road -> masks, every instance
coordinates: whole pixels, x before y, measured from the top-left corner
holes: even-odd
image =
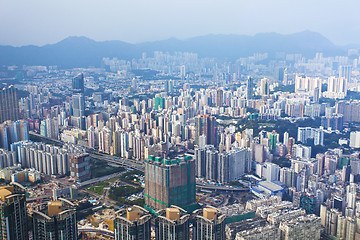
[[[220,187],[219,185],[205,184],[197,183],[196,186],[197,190],[198,189],[215,190],[222,191],[239,192],[244,191],[248,191],[251,189],[247,188],[241,188],[226,186],[221,185]]]
[[[91,227],[78,227],[78,232],[81,233],[81,232],[88,233],[101,233],[103,235],[108,236],[113,238],[114,236],[114,232],[104,229],[97,228]]]
[[[93,150],[86,148],[92,158],[105,161],[109,163],[116,164],[121,166],[139,170],[140,171],[144,172],[145,168],[144,163],[128,159],[119,158],[106,154],[93,152]],[[198,189],[202,189],[220,191],[234,192],[249,191],[249,188],[239,188],[224,186],[197,183],[196,186]],[[121,173],[115,173],[110,175],[102,177],[89,180],[79,184],[80,187],[86,186],[102,181],[106,181],[112,178],[117,177],[121,175]],[[46,140],[50,142],[64,144],[64,142],[50,138],[42,136],[34,132],[30,131],[30,135],[34,135],[35,136]]]
[[[101,177],[97,178],[95,178],[82,182],[76,185],[80,188],[86,187],[92,185],[96,183],[110,180],[110,179],[118,177],[124,173],[125,172],[120,172],[116,173]]]
[[[99,153],[95,153],[92,149],[88,148],[85,147],[91,158],[106,161],[110,163],[119,165],[125,167],[136,169],[140,171],[144,172],[145,168],[142,162],[138,162],[133,160],[116,157],[107,154]],[[30,131],[29,134],[45,140],[49,142],[51,142],[59,144],[65,144],[62,141],[43,136],[32,131]]]

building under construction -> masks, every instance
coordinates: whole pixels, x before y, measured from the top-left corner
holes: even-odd
[[[16,183],[12,183],[9,185],[0,186],[0,239],[20,239],[28,239],[27,233],[26,210],[26,205],[25,188]]]
[[[150,156],[145,162],[145,205],[154,210],[163,209],[172,205],[175,205],[187,210],[194,210],[196,199],[195,161],[189,156],[183,157],[172,160],[163,159],[159,157]]]
[[[90,157],[88,153],[73,153],[75,154],[70,154],[70,174],[76,181],[80,181],[81,182],[90,179]]]
[[[155,214],[159,216],[155,220],[155,230],[156,240],[186,240],[190,239],[190,215],[186,213],[186,211],[176,206],[170,206],[172,207],[160,210]]]
[[[141,207],[136,205],[125,209],[120,210],[117,212],[117,216],[114,221],[115,240],[146,240],[151,239],[151,216],[148,211]]]

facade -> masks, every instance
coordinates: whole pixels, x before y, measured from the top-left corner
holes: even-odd
[[[310,140],[313,140],[313,144],[316,145],[324,145],[324,134],[323,129],[319,129],[308,127],[299,127],[298,130],[298,135],[297,140],[305,144]]]
[[[199,137],[205,134],[206,140],[205,144],[215,145],[216,143],[216,126],[215,128],[216,121],[215,117],[210,115],[198,115],[195,119],[195,144],[199,145]]]
[[[133,206],[126,209],[123,209],[118,212],[115,221],[114,219],[114,224],[115,240],[147,240],[151,238],[151,216],[148,211],[138,206]]]
[[[76,94],[72,96],[73,106],[73,115],[74,117],[81,118],[83,116],[85,116],[85,102],[84,95],[82,94]]]
[[[190,239],[190,215],[185,213],[187,211],[175,206],[171,206],[173,207],[160,210],[157,213],[158,216],[155,221],[155,232],[156,240],[186,240]]]
[[[195,162],[192,158],[188,156],[172,160],[168,160],[157,157],[149,156],[149,160],[145,160],[145,205],[152,209],[163,209],[172,205],[176,205],[183,208],[191,207],[196,202],[195,195],[196,182],[195,179]]]
[[[289,221],[285,221],[281,222],[279,228],[281,232],[281,238],[279,239],[286,240],[295,240],[299,239],[308,240],[316,240],[320,239],[321,229],[321,222],[320,218],[313,214],[310,215],[298,217]]]
[[[217,209],[209,207],[194,211],[195,216],[193,222],[193,240],[202,240],[206,239],[213,240],[226,240],[225,229],[225,215],[221,215],[221,213]]]
[[[349,146],[353,148],[360,148],[360,131],[353,131],[355,132],[351,132],[350,135],[350,142]]]
[[[84,91],[84,75],[81,73],[80,73],[72,79],[72,87],[73,91],[79,93],[83,93]]]
[[[241,232],[237,232],[235,240],[269,240],[280,239],[280,231],[278,227],[273,225],[268,225],[264,227],[262,227],[254,228],[250,230],[246,230]]]
[[[90,157],[88,153],[81,153],[77,154],[70,154],[70,175],[75,178],[76,181],[84,181],[89,179],[90,177]]]
[[[25,188],[24,188],[19,184],[13,183],[6,186],[0,186],[0,239],[15,240],[19,240],[28,239],[27,233],[26,204]]]
[[[246,98],[248,99],[252,99],[254,94],[254,89],[253,91],[254,86],[253,83],[253,79],[250,77],[248,77],[247,82],[247,87]]]
[[[15,163],[21,163],[22,168],[31,168],[35,169],[40,172],[49,175],[65,175],[69,174],[70,170],[70,155],[80,155],[84,153],[83,149],[73,145],[69,145],[65,144],[62,148],[55,146],[43,143],[27,141],[22,141],[11,144],[11,153],[15,153],[16,158],[12,158]],[[7,159],[6,164],[10,164],[11,160]]]
[[[0,123],[9,120],[15,121],[19,119],[19,108],[18,91],[15,87],[11,85],[0,90]]]
[[[14,122],[13,121],[9,121],[5,122],[0,125],[0,147],[5,149],[10,150],[10,145],[15,142],[27,140],[29,139],[29,131],[28,122],[23,120],[19,120]]]
[[[32,212],[33,226],[33,240],[59,240],[61,239],[66,240],[76,240],[78,236],[77,229],[76,214],[75,205],[68,201],[64,199],[59,198],[59,201],[51,201],[45,204],[38,205],[36,209]]]
[[[269,96],[270,92],[269,83],[269,79],[265,78],[263,78],[262,80],[261,78],[260,94],[263,96]]]

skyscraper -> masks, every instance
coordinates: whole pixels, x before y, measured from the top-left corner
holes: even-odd
[[[172,205],[175,205],[187,209],[191,209],[196,201],[195,196],[195,189],[196,185],[195,178],[195,162],[192,158],[188,156],[172,160],[162,159],[159,157],[149,156],[149,160],[145,160],[145,205],[152,209],[163,209]]]
[[[84,93],[84,75],[81,73],[80,73],[72,79],[72,88],[75,93]]]
[[[1,123],[7,120],[11,120],[15,121],[19,119],[19,107],[18,94],[18,90],[12,85],[8,87],[4,87],[1,91],[0,89],[0,123]]]
[[[18,240],[23,239],[28,239],[27,233],[26,210],[26,205],[25,188],[19,184],[15,183],[11,183],[10,185],[4,186],[0,186],[0,239]]]
[[[222,89],[217,89],[216,96],[216,106],[219,107],[223,106],[223,104],[224,94]]]
[[[85,115],[85,102],[83,94],[76,94],[72,96],[73,102],[73,116],[76,117],[81,117]]]
[[[265,78],[263,78],[262,80],[261,78],[260,94],[263,96],[269,96],[270,92],[269,83],[269,79]]]
[[[194,214],[196,214],[193,224],[193,239],[196,240],[210,239],[215,240],[226,240],[225,229],[225,215],[220,215],[220,212],[216,209],[212,207],[209,207],[201,209],[195,211]]]
[[[134,240],[147,240],[151,238],[151,216],[148,211],[138,206],[133,206],[126,209],[123,209],[119,211],[114,223],[115,240],[131,239]]]
[[[0,125],[0,147],[5,149],[10,150],[10,145],[15,142],[27,140],[29,139],[28,121],[19,120],[15,122],[13,122],[7,121]]]
[[[65,199],[59,198],[59,201],[51,201],[46,204],[41,204],[37,206],[36,210],[34,210],[32,214],[33,222],[33,240],[39,240],[56,239],[77,240],[77,233],[76,209],[74,204],[69,201]]]
[[[351,82],[352,70],[352,66],[350,65],[340,65],[339,68],[339,78],[345,78],[347,83],[350,83]]]
[[[157,212],[158,216],[155,221],[155,232],[157,240],[186,240],[190,239],[190,215],[186,213],[183,209],[173,206],[170,208],[163,209]]]
[[[253,91],[254,86],[253,85],[253,79],[250,77],[248,77],[247,82],[247,87],[246,98],[248,99],[252,99],[253,97],[254,92]]]
[[[206,142],[205,144],[215,145],[216,143],[216,131],[215,124],[216,120],[214,116],[208,115],[198,115],[195,119],[195,144],[199,145],[199,136],[204,135],[206,136]]]

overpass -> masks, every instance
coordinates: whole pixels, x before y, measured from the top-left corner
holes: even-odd
[[[99,233],[105,236],[111,237],[111,239],[114,239],[115,235],[114,232],[113,232],[109,230],[97,228],[91,227],[78,227],[78,231],[79,235],[81,233]]]
[[[234,192],[238,192],[249,191],[250,189],[246,187],[235,187],[219,185],[205,184],[197,183],[196,186],[196,188],[202,190],[202,189],[206,190],[219,191]]]
[[[91,148],[84,147],[89,154],[91,158],[101,160],[107,161],[107,162],[125,167],[136,169],[140,171],[144,172],[145,168],[143,164],[139,162],[127,159],[120,158],[105,154],[99,153],[94,152]],[[64,144],[64,142],[58,140],[43,136],[32,131],[28,133],[33,136],[37,137],[52,143],[60,144]]]
[[[135,169],[144,172],[145,168],[144,163],[128,159],[121,158],[102,153],[98,153],[89,148],[85,147],[91,158],[105,161],[109,163],[119,165],[125,167]],[[234,192],[249,191],[249,188],[239,188],[227,186],[223,186],[207,184],[203,184],[197,183],[196,186],[197,189],[202,189],[206,190],[219,191]],[[85,181],[78,185],[80,188],[85,187],[98,182],[110,180],[111,179],[119,176],[123,173],[115,173],[110,175]],[[64,142],[58,140],[43,136],[34,132],[30,131],[30,135],[32,135],[51,142],[59,144],[64,144]]]
[[[113,178],[120,177],[120,175],[124,173],[125,172],[119,172],[117,173],[116,173],[101,177],[97,178],[94,178],[77,184],[77,187],[80,188],[86,187],[97,183],[100,182],[107,181]]]

